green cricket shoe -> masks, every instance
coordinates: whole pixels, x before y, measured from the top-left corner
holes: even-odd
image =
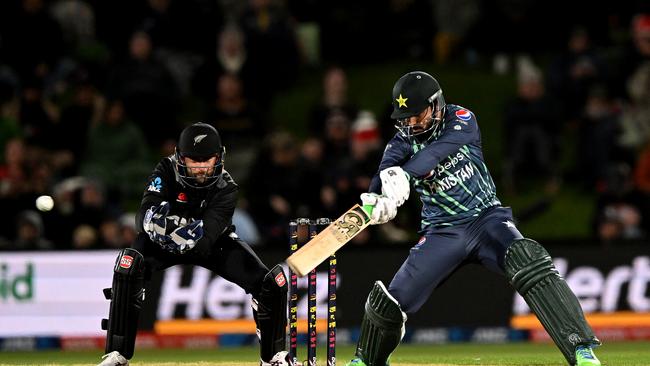
[[[367,366],[363,360],[357,357],[355,357],[349,362],[344,365],[346,366]],[[386,366],[390,366],[390,359],[386,362]]]
[[[346,366],[366,366],[362,359],[358,358],[354,358],[349,362],[344,365]]]
[[[589,346],[578,346],[576,349],[576,362],[577,360],[576,366],[600,366],[601,364],[597,357],[595,355],[591,347]]]

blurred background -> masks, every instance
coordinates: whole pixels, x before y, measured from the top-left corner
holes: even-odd
[[[117,248],[128,247],[135,235],[134,217],[150,172],[161,158],[172,153],[179,131],[198,120],[217,127],[227,148],[226,168],[242,188],[234,221],[239,235],[252,244],[268,264],[286,257],[288,220],[297,217],[337,217],[356,202],[375,172],[385,144],[396,131],[389,117],[392,85],[405,72],[422,69],[439,79],[448,103],[459,104],[475,112],[481,129],[485,156],[502,203],[513,207],[520,231],[549,247],[577,292],[588,312],[637,314],[632,322],[650,329],[650,257],[650,195],[650,4],[646,1],[617,2],[514,0],[410,0],[350,1],[288,0],[8,0],[0,2],[0,307],[4,324],[16,324],[0,336],[99,335],[99,319],[108,309],[99,289],[110,286],[111,267]],[[413,198],[392,223],[366,231],[346,248],[351,258],[368,261],[369,244],[379,265],[356,283],[343,280],[356,268],[341,271],[341,284],[356,292],[369,286],[374,278],[388,280],[416,238],[420,204]],[[152,330],[160,319],[216,319],[225,315],[211,307],[223,300],[211,292],[217,280],[194,268],[155,280],[151,307],[143,327]],[[482,290],[502,294],[505,303],[492,312],[480,310],[471,322],[458,316],[458,303],[438,304],[437,312],[423,315],[420,325],[510,326],[511,315],[528,313],[499,277]],[[62,315],[53,311],[75,302],[75,316],[93,309],[77,330],[43,329],[43,317],[52,314],[49,320],[69,323],[74,310]],[[199,309],[191,313],[184,297],[164,302],[165,289],[198,285]],[[341,323],[353,329],[360,319],[361,299],[352,299]],[[458,280],[440,290],[463,300],[460,288],[473,283],[462,271]],[[225,317],[251,317],[246,304],[235,301],[241,310]],[[55,290],[88,286],[72,297]],[[16,333],[27,321],[35,327]],[[75,265],[86,269],[81,280]],[[435,333],[421,339],[437,340]]]

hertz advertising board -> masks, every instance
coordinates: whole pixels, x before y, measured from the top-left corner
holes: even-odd
[[[99,321],[108,315],[108,301],[103,298],[102,289],[111,285],[116,251],[78,251],[70,252],[0,252],[0,337],[43,336],[103,336]],[[607,249],[578,245],[570,247],[549,246],[556,266],[578,297],[591,324],[596,328],[650,328],[650,254],[647,246],[617,246]],[[249,295],[235,285],[199,267],[176,266],[154,275],[147,288],[146,299],[140,319],[140,328],[164,334],[254,333]],[[501,276],[471,264],[457,272],[437,290],[419,312],[410,316],[407,326],[411,328],[468,327],[509,327],[532,330],[533,339],[540,326],[526,305]],[[363,307],[367,294],[375,280],[389,282],[409,251],[402,247],[381,247],[345,247],[338,256],[337,325],[339,329],[357,329],[363,315]],[[319,270],[317,316],[320,323],[325,323],[326,313],[327,272],[325,267]],[[263,250],[258,253],[266,264],[281,262],[287,256],[283,250]],[[306,282],[299,282],[299,317],[306,319]],[[299,321],[299,329],[305,326]]]

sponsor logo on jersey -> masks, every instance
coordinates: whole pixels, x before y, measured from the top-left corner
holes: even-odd
[[[177,197],[177,202],[184,203],[188,202],[187,201],[187,197],[185,193],[184,192],[180,192]]]
[[[467,121],[471,119],[471,112],[465,109],[460,109],[455,112],[456,117],[463,121]]]
[[[275,277],[275,281],[278,285],[278,286],[282,287],[286,284],[286,280],[283,274],[284,273],[280,273]]]
[[[426,236],[422,236],[419,240],[417,244],[415,245],[413,249],[418,250],[426,241]]]
[[[448,190],[464,182],[472,177],[476,174],[474,167],[470,162],[466,162],[467,157],[460,152],[450,156],[442,162],[440,162],[423,183],[429,185],[430,189],[438,192]]]
[[[131,267],[133,261],[133,257],[128,255],[123,255],[120,261],[119,267],[127,269]]]
[[[443,161],[437,165],[435,169],[435,173],[440,176],[444,174],[446,170],[450,170],[458,165],[467,158],[460,152],[458,152],[454,155],[448,156],[445,161]]]
[[[162,179],[159,177],[155,177],[150,183],[147,189],[147,190],[151,192],[155,192],[159,193],[161,192],[162,184]]]

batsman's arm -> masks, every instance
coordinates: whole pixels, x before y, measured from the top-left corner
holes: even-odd
[[[440,162],[447,157],[455,153],[462,147],[467,144],[476,143],[480,144],[480,135],[477,124],[475,118],[465,124],[458,121],[452,121],[446,125],[440,137],[415,154],[406,162],[400,167],[412,177],[421,178],[429,176]]]

